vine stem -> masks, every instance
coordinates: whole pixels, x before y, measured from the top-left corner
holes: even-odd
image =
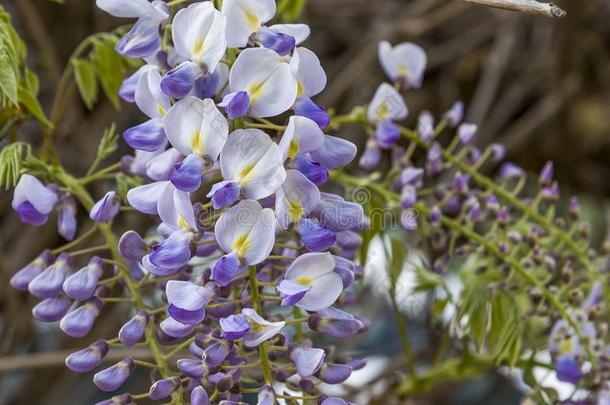
[[[70,242],[51,251],[53,254],[57,254],[63,252],[72,248],[76,246],[84,241],[89,237],[94,234],[97,230],[98,229],[94,226],[92,227],[77,238]]]
[[[258,314],[262,315],[262,306],[258,287],[259,289],[258,281],[256,275],[256,266],[249,266],[248,273],[250,292],[254,309]],[[259,346],[260,363],[263,373],[265,384],[270,385],[272,384],[272,375],[270,363],[265,342],[262,342]]]
[[[145,306],[136,284],[129,271],[126,262],[118,250],[118,240],[108,223],[96,224],[96,227],[104,238],[114,260],[118,265],[119,271],[125,283],[125,285],[133,301],[136,311],[145,310]],[[94,206],[94,200],[79,181],[64,171],[63,168],[58,166],[55,175],[59,181],[69,189],[72,194],[76,196],[88,212]],[[145,337],[160,373],[163,378],[169,378],[172,374],[168,365],[155,334],[155,327],[153,322],[148,322],[145,329]],[[180,388],[172,394],[172,403],[177,404],[183,404]]]
[[[462,235],[466,238],[475,242],[501,261],[503,261],[513,269],[522,277],[541,291],[549,303],[557,309],[560,314],[571,326],[581,341],[585,341],[585,338],[576,322],[568,312],[566,308],[559,300],[556,295],[552,292],[537,278],[525,269],[515,258],[503,254],[497,246],[481,235],[457,221],[442,215],[441,218],[441,223],[445,226]],[[393,201],[400,201],[400,196],[391,191],[386,189],[378,183],[370,182],[366,179],[359,178],[340,173],[335,175],[336,178],[345,182],[345,184],[368,187],[388,200]],[[425,216],[429,215],[430,211],[426,206],[421,203],[417,203],[413,208]],[[589,347],[585,347],[591,363],[595,364],[595,358],[591,352]]]

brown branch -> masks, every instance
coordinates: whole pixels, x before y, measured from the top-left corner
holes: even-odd
[[[552,3],[542,3],[535,0],[459,0],[464,2],[502,9],[520,12],[530,14],[540,15],[550,17],[562,17],[566,15],[565,11]]]

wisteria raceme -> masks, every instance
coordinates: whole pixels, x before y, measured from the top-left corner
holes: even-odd
[[[541,336],[557,378],[587,392],[586,400],[602,403],[610,398],[610,358],[603,290],[607,284],[595,263],[606,254],[587,251],[588,227],[579,224],[580,210],[576,200],[570,201],[570,227],[554,213],[561,194],[550,162],[541,170],[534,197],[525,198],[526,170],[504,160],[504,147],[495,144],[480,150],[473,144],[478,126],[464,121],[464,103],[457,101],[437,120],[429,110],[415,115],[415,131],[402,125],[410,114],[403,93],[421,87],[427,63],[426,52],[415,43],[378,43],[379,62],[390,83],[380,83],[368,105],[358,106],[346,115],[334,115],[313,100],[326,87],[327,77],[316,53],[302,46],[311,32],[306,24],[280,24],[274,0],[174,1],[96,0],[99,8],[117,17],[138,19],[116,45],[117,52],[145,63],[124,80],[118,95],[141,110],[144,122],[124,130],[122,139],[135,151],[115,165],[76,180],[59,165],[47,172],[23,173],[15,189],[12,204],[21,221],[36,227],[45,224],[55,207],[58,213],[58,231],[69,243],[44,252],[10,278],[11,285],[40,299],[31,312],[39,322],[57,322],[66,335],[91,342],[65,359],[68,368],[81,374],[95,371],[93,382],[101,391],[114,393],[105,403],[133,403],[145,398],[195,404],[238,404],[255,392],[258,405],[310,400],[321,405],[351,404],[324,386],[342,384],[365,365],[367,360],[334,345],[369,330],[371,323],[348,308],[365,288],[362,280],[370,265],[367,255],[374,237],[382,241],[390,269],[388,295],[403,329],[396,293],[398,276],[408,260],[395,236],[404,235],[430,259],[417,274],[420,289],[439,294],[440,310],[453,305],[452,336],[466,337],[457,349],[468,360],[477,353],[492,353],[477,360],[487,365],[536,365]],[[400,396],[416,392],[417,368],[408,344],[408,332],[400,329],[408,377],[390,385]],[[128,305],[114,337],[96,336],[95,321],[109,305]],[[443,274],[458,262],[465,267],[462,306],[452,302]],[[124,393],[122,387],[136,369],[150,369],[152,382],[146,393]],[[343,124],[358,124],[369,135],[358,159],[356,145],[335,135]],[[86,186],[110,173],[128,178],[127,191],[122,183],[93,199]],[[109,352],[138,346],[150,349],[151,363],[130,355],[114,358],[115,365],[103,365]],[[124,230],[119,239],[113,225],[126,214],[148,220],[148,228]],[[539,340],[525,351],[519,336],[529,326]],[[76,224],[77,201],[89,213],[90,224]],[[479,173],[484,164],[498,170],[495,181]],[[95,234],[103,244],[76,249]],[[355,177],[344,168],[355,160],[362,170]],[[518,291],[518,303],[509,304],[507,291]],[[367,199],[359,202],[356,192],[365,190]],[[572,277],[576,271],[591,278]],[[387,210],[374,205],[381,199]]]

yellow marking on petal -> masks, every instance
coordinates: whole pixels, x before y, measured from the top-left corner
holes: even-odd
[[[185,230],[189,230],[190,228],[189,224],[187,222],[184,218],[183,216],[179,215],[178,218],[178,225],[181,229]]]
[[[562,354],[567,354],[572,352],[574,347],[574,343],[572,339],[568,339],[564,339],[559,346],[559,352]]]
[[[241,183],[246,183],[251,172],[255,165],[255,163],[249,163],[242,168],[237,175],[237,180]]]
[[[301,285],[306,286],[310,286],[313,280],[309,277],[305,276],[300,276],[295,279],[295,282]]]
[[[289,145],[288,152],[288,158],[293,159],[297,156],[299,151],[299,147],[298,142],[294,139],[292,139]]]
[[[253,84],[248,87],[248,92],[251,104],[252,103],[254,102],[260,97],[264,83],[265,82],[259,82]]]
[[[247,320],[251,325],[250,331],[254,333],[259,333],[263,331],[264,330],[264,326],[258,323],[253,319],[249,317],[246,317]]]
[[[407,78],[409,75],[409,70],[407,66],[405,65],[399,65],[399,76],[401,76]]]
[[[302,97],[304,93],[304,89],[305,91],[303,84],[299,81],[297,81],[297,98]]]
[[[292,222],[296,222],[302,217],[303,213],[303,209],[301,205],[298,202],[289,200],[288,203],[288,211],[290,215]]]
[[[166,112],[166,110],[161,104],[157,103],[157,110],[161,117],[165,116]]]
[[[200,129],[197,129],[193,134],[191,138],[191,150],[195,153],[199,155],[203,155],[204,150],[204,146],[202,140],[203,137]]]
[[[261,23],[259,18],[257,14],[251,9],[247,8],[245,11],[245,19],[248,26],[251,31],[255,31],[260,27]]]
[[[204,41],[200,38],[198,38],[195,43],[191,51],[195,59],[200,59],[203,54],[205,49],[205,45]]]
[[[247,233],[239,236],[235,241],[232,246],[232,250],[240,257],[244,257],[248,251],[250,246],[251,242],[248,238],[248,234]]]
[[[380,120],[384,120],[388,115],[390,111],[386,102],[385,101],[378,107],[377,111],[377,115],[379,119]]]

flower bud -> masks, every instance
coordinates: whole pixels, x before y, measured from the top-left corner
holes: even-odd
[[[465,145],[470,143],[474,137],[477,131],[477,125],[469,123],[462,123],[458,128],[458,136],[461,144]]]
[[[330,307],[317,312],[311,313],[308,320],[308,324],[311,329],[328,335],[337,338],[342,339],[353,336],[361,331],[364,326],[362,322],[349,313],[346,312],[333,307]]]
[[[73,353],[68,356],[65,361],[67,367],[74,372],[83,373],[91,371],[101,364],[102,360],[109,350],[108,344],[102,340],[98,340],[86,348]]]
[[[295,229],[307,249],[312,252],[320,252],[328,249],[335,243],[336,239],[335,233],[329,229],[321,225],[316,221],[306,218],[302,218],[296,225]]]
[[[360,168],[367,171],[371,171],[375,169],[379,165],[381,158],[381,150],[376,140],[372,139],[369,139],[366,144],[365,149],[360,158],[359,163]]]
[[[101,301],[98,298],[94,297],[76,309],[70,312],[63,317],[60,322],[60,328],[69,336],[75,338],[80,338],[86,336],[92,328],[95,320],[101,311],[102,305]]]
[[[194,405],[210,405],[211,403],[208,395],[205,389],[201,386],[197,386],[192,390],[191,395],[191,404]]]
[[[118,249],[121,254],[125,259],[135,261],[139,261],[148,253],[146,243],[138,233],[132,230],[131,230],[124,233],[121,237],[118,244]]]
[[[422,111],[418,117],[418,132],[423,141],[427,143],[431,140],[434,134],[434,118],[432,114],[428,111]]]
[[[205,366],[203,360],[185,359],[179,359],[176,364],[179,370],[184,374],[189,377],[198,379],[203,378],[207,374],[208,370]]]
[[[55,322],[61,319],[68,311],[72,303],[70,299],[64,295],[60,295],[57,297],[44,299],[32,308],[32,313],[35,319],[44,322]]]
[[[73,198],[67,195],[62,195],[60,198],[60,203],[58,207],[58,220],[57,224],[58,228],[58,233],[65,239],[69,241],[73,240],[77,230],[76,209],[76,204]]]
[[[110,392],[118,389],[135,369],[135,363],[131,357],[128,357],[114,365],[95,374],[93,380],[94,384],[101,390],[106,392]]]
[[[324,363],[321,367],[317,373],[316,376],[326,383],[329,384],[339,384],[347,380],[350,376],[352,372],[352,368],[348,365],[344,364],[332,364]]]
[[[98,256],[94,256],[90,259],[89,264],[67,278],[63,283],[63,289],[67,295],[76,300],[80,301],[84,301],[92,297],[95,291],[98,282],[103,272],[102,265],[102,261]]]
[[[309,347],[302,345],[300,346],[294,346],[289,349],[289,355],[291,359],[295,364],[298,374],[303,378],[307,378],[312,376],[321,368],[326,355],[325,351],[321,349]]]
[[[427,153],[426,168],[428,174],[432,175],[439,174],[443,169],[443,163],[441,157],[441,148],[438,143],[434,143],[430,148]]]
[[[544,166],[540,172],[538,180],[540,184],[545,186],[550,184],[552,182],[554,173],[553,162],[549,161],[544,165]]]
[[[16,289],[22,291],[27,291],[30,282],[40,274],[53,262],[54,258],[52,254],[49,250],[45,250],[35,259],[21,269],[11,277],[10,282],[11,286]]]
[[[456,101],[451,107],[444,115],[444,118],[451,127],[457,127],[461,122],[463,118],[464,112],[464,104],[460,101]]]
[[[120,207],[120,203],[114,191],[108,191],[104,197],[95,203],[90,212],[90,217],[94,222],[102,223],[111,221],[114,217],[119,211]]]
[[[148,321],[148,315],[146,311],[142,310],[121,327],[119,331],[118,336],[121,342],[124,346],[129,347],[133,346],[140,341],[141,341],[144,336],[145,327]]]
[[[72,262],[72,259],[70,255],[66,253],[62,253],[53,264],[44,270],[29,283],[28,286],[30,293],[39,298],[52,298],[58,295],[61,291],[63,282],[69,273]]]
[[[168,378],[157,381],[150,387],[149,394],[149,398],[152,400],[158,400],[163,399],[168,397],[181,386],[181,379],[177,376],[173,376]]]

